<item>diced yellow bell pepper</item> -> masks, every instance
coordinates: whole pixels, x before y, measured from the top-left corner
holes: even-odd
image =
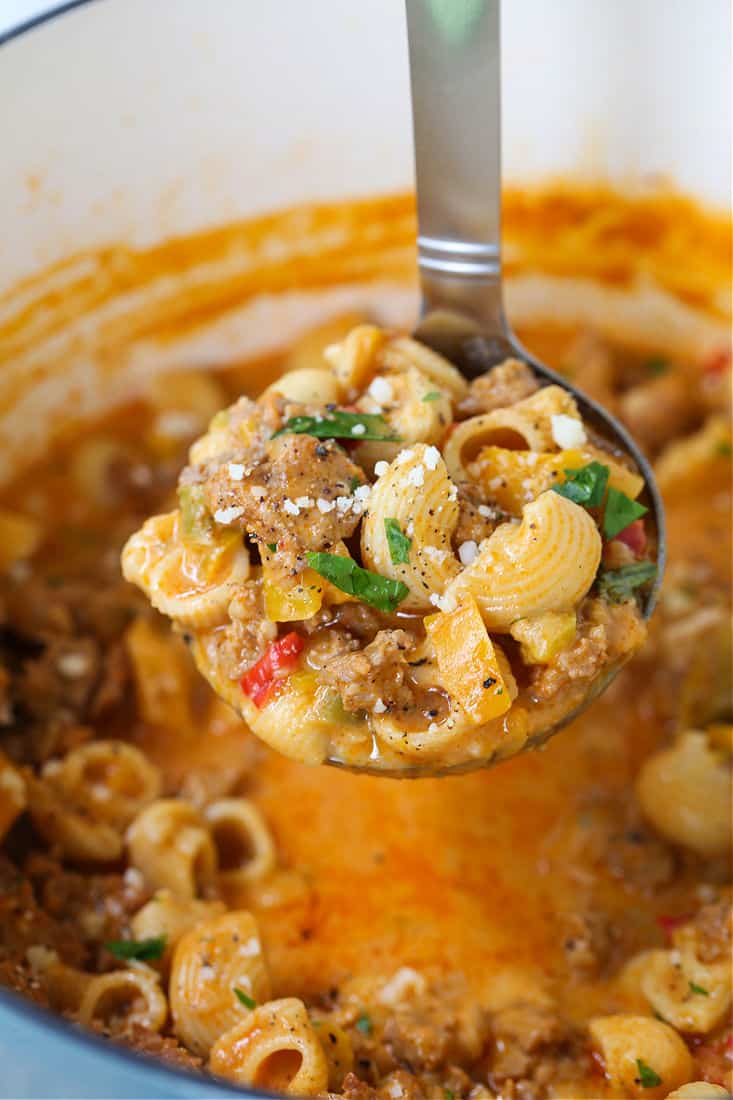
[[[321,609],[323,590],[323,581],[316,572],[308,568],[297,578],[297,582],[291,587],[286,587],[278,580],[274,580],[269,574],[268,566],[263,565],[263,589],[265,612],[268,619],[274,622],[285,622],[298,621],[310,618]]]
[[[560,652],[571,644],[576,635],[576,613],[571,611],[566,613],[550,612],[535,617],[518,620],[510,626],[510,634],[519,642],[522,659],[527,664],[547,664]]]
[[[439,612],[424,619],[424,626],[435,653],[443,685],[460,706],[479,726],[503,714],[510,709],[512,702],[508,684],[503,676],[495,647],[487,631],[475,600],[469,596],[454,612]]]
[[[491,445],[482,448],[471,468],[471,474],[477,480],[488,497],[495,502],[500,509],[514,515],[519,515],[524,505],[535,499],[543,492],[565,481],[564,470],[577,468],[586,464],[587,460],[580,450],[569,450],[554,454],[520,450],[512,450]]]

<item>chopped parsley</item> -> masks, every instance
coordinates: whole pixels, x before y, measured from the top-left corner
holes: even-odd
[[[613,538],[631,524],[635,520],[647,513],[648,509],[630,498],[624,493],[609,486],[603,520],[603,531],[608,540]]]
[[[595,461],[577,469],[565,469],[566,482],[553,487],[556,492],[575,503],[589,507],[599,507],[602,503],[609,476],[609,467]]]
[[[273,434],[273,438],[289,433],[310,435],[324,439],[351,439],[358,440],[399,441],[399,437],[393,433],[392,429],[381,414],[357,413],[335,410],[326,416],[311,416],[301,415],[290,418],[283,427]]]
[[[104,944],[106,950],[120,960],[130,960],[149,961],[161,959],[166,945],[166,935],[161,936],[139,940],[129,940],[111,941]]]
[[[647,373],[655,377],[656,377],[666,374],[669,369],[670,364],[664,357],[656,356],[647,360],[645,366]]]
[[[726,440],[721,440],[715,445],[714,452],[716,457],[730,458],[733,453],[733,447],[730,441]]]
[[[598,576],[599,593],[611,602],[623,602],[630,599],[635,591],[656,577],[657,567],[655,563],[647,561],[640,561],[624,566],[617,570],[611,571],[602,571]]]
[[[395,518],[385,518],[384,523],[385,531],[392,564],[406,564],[409,560],[409,552],[413,541],[403,533],[398,522]]]
[[[267,543],[266,545],[268,550],[272,553],[275,553],[277,550],[277,543]]]
[[[310,567],[341,590],[384,612],[393,612],[401,601],[409,594],[409,588],[403,583],[369,571],[359,566],[350,558],[324,552],[307,552],[307,560]]]
[[[359,488],[363,483],[360,477],[356,475],[353,475],[350,481],[350,494],[353,495],[357,488]]]
[[[636,1058],[636,1062],[639,1082],[643,1088],[654,1088],[658,1086],[662,1083],[662,1078],[640,1058]]]
[[[367,1035],[371,1034],[373,1027],[371,1019],[368,1013],[362,1012],[356,1021],[355,1027],[364,1034]]]
[[[239,1002],[241,1003],[251,1010],[256,1009],[257,1001],[247,994],[240,988],[235,986],[233,987],[233,991]]]
[[[423,394],[422,401],[425,402],[432,402],[441,398],[442,395],[440,391],[434,391],[430,391],[424,395]]]
[[[707,997],[710,995],[708,990],[692,981],[689,981],[689,988],[691,993]]]
[[[443,1092],[444,1100],[455,1100],[455,1096],[453,1091],[449,1087],[444,1087]]]

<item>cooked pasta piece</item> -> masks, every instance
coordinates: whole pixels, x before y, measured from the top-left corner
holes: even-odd
[[[357,409],[383,417],[396,441],[375,441],[359,443],[353,453],[354,460],[371,476],[378,461],[392,461],[403,448],[415,443],[434,444],[440,443],[452,418],[451,400],[447,392],[435,389],[435,383],[425,374],[412,366],[405,370],[376,375],[372,380],[367,391],[357,402]]]
[[[530,396],[516,403],[467,420],[458,425],[445,444],[444,456],[451,477],[458,483],[467,479],[466,468],[486,446],[532,452],[549,452],[579,448],[586,442],[586,434],[574,398],[565,390],[558,386],[550,385],[542,388]],[[557,427],[552,423],[561,417],[570,422],[572,430],[556,438]]]
[[[590,1034],[603,1059],[606,1074],[612,1086],[623,1096],[636,1097],[665,1098],[670,1090],[688,1082],[693,1073],[693,1060],[688,1048],[674,1029],[664,1022],[646,1016],[612,1015],[591,1019],[589,1026]]]
[[[46,990],[52,1005],[60,1011],[74,1012],[80,1023],[90,1027],[96,1024],[113,1033],[120,1033],[135,1025],[154,1032],[161,1031],[167,1019],[168,1007],[157,972],[142,963],[131,963],[128,967],[103,974],[90,974],[64,964],[55,952],[39,946],[28,950],[28,959],[33,972]]]
[[[436,447],[415,444],[409,449],[401,452],[377,482],[372,491],[369,510],[362,527],[361,547],[364,564],[378,574],[404,583],[409,591],[400,603],[404,610],[428,611],[435,606],[430,597],[441,596],[447,585],[461,569],[451,547],[451,538],[457,522],[459,509],[455,489],[447,475],[445,465]],[[396,530],[403,540],[404,553],[395,554],[393,535]]]
[[[27,808],[27,797],[26,782],[21,771],[0,751],[0,841],[3,840],[16,819]]]
[[[130,926],[134,939],[139,941],[164,939],[164,945],[158,966],[165,973],[169,970],[173,952],[182,935],[190,929],[206,920],[220,915],[225,912],[226,907],[222,901],[186,898],[182,899],[166,888],[160,888],[152,898],[135,913],[130,922]]]
[[[705,731],[689,730],[680,735],[671,746],[651,756],[645,761],[637,778],[636,786],[640,804],[646,817],[660,833],[670,840],[703,856],[726,856],[731,846],[731,755],[713,747]]]
[[[470,593],[476,600],[489,631],[507,632],[516,620],[538,616],[550,611],[567,612],[575,608],[591,587],[600,563],[602,542],[594,521],[582,507],[553,492],[546,492],[524,508],[521,525],[502,524],[486,542],[473,562],[463,570],[445,590],[445,602],[455,607]]]
[[[263,398],[273,394],[279,394],[291,401],[305,405],[320,405],[338,402],[343,394],[343,389],[333,372],[323,367],[300,367],[286,372],[264,391]]]
[[[224,886],[246,885],[269,874],[274,869],[276,861],[275,845],[266,821],[255,804],[244,798],[227,798],[212,803],[205,809],[205,817],[218,853],[219,883]]]
[[[321,1044],[328,1066],[328,1089],[334,1092],[340,1091],[343,1085],[344,1079],[348,1073],[352,1072],[354,1065],[354,1053],[350,1033],[327,1018],[311,1020],[312,1025]]]
[[[149,1031],[160,1032],[164,1027],[168,1014],[168,1004],[161,988],[158,974],[151,968],[140,963],[134,963],[123,969],[92,977],[87,984],[77,1010],[79,1022],[87,1026],[99,1023],[112,1032],[123,1031],[135,1024]]]
[[[123,551],[122,564],[124,577],[144,589],[157,609],[186,626],[204,628],[213,626],[226,620],[227,607],[237,588],[249,575],[249,556],[238,533],[224,529],[207,541],[186,538],[183,531],[181,512],[176,511],[146,521],[141,530],[130,538]]]
[[[352,329],[340,343],[327,346],[324,351],[325,359],[332,368],[339,385],[344,389],[348,401],[366,385],[377,368],[377,355],[385,341],[386,335],[382,330],[371,324],[361,324]]]
[[[83,863],[110,863],[119,859],[123,850],[123,839],[121,830],[106,821],[96,820],[85,807],[80,807],[69,801],[64,791],[57,788],[52,777],[43,779],[29,776],[27,783],[29,813],[35,827],[48,844],[60,851],[66,858]]]
[[[192,669],[190,660],[180,639],[163,633],[144,618],[138,616],[127,630],[124,638],[126,650],[130,660],[138,707],[143,721],[154,727],[170,728],[182,732],[192,729],[193,718],[189,702]]]
[[[209,1067],[213,1073],[231,1080],[281,1094],[300,1096],[322,1093],[328,1087],[329,1065],[320,1042],[302,1002],[293,997],[269,1002],[259,1007],[218,1039],[211,1051]]]
[[[182,899],[192,899],[212,889],[216,882],[217,868],[217,855],[209,830],[200,814],[192,805],[173,799],[162,799],[154,802],[139,813],[127,830],[126,839],[129,862],[142,873],[148,885],[154,889],[166,888]]]
[[[251,1017],[255,1006],[267,1001],[271,994],[269,973],[263,956],[258,926],[250,912],[234,910],[205,920],[183,934],[176,945],[172,961],[169,988],[170,1008],[177,1035],[193,1053],[205,1056],[220,1037],[246,1017]]]
[[[105,822],[119,829],[125,828],[140,810],[158,797],[161,787],[161,773],[140,750],[126,742],[111,740],[96,740],[77,747],[67,754],[61,762],[53,761],[41,772],[44,778],[53,778],[54,786],[66,796],[71,803],[84,810],[96,821]]]
[[[683,1086],[668,1094],[666,1100],[708,1100],[708,1098],[721,1097],[729,1097],[730,1094],[726,1088],[722,1086],[702,1081],[696,1081]]]

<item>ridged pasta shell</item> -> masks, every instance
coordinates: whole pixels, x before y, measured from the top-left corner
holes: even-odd
[[[130,537],[122,552],[122,569],[125,579],[135,584],[145,592],[155,608],[183,626],[205,628],[226,622],[228,605],[237,589],[249,576],[249,555],[238,532],[223,531],[205,543],[183,539],[180,512],[176,511],[148,519],[141,529]]]
[[[399,606],[403,610],[427,611],[432,608],[430,597],[434,594],[441,595],[460,567],[451,547],[451,538],[458,519],[459,507],[455,490],[447,474],[444,462],[435,448],[419,443],[400,453],[373,487],[368,512],[362,526],[361,542],[362,558],[367,568],[384,576],[401,581],[409,587],[409,593]],[[385,528],[386,519],[396,520],[401,532],[411,539],[407,564],[393,564]]]
[[[475,459],[482,448],[489,446],[509,449],[541,452],[558,451],[552,432],[552,416],[561,414],[581,420],[574,397],[561,387],[551,385],[512,405],[470,418],[458,424],[446,442],[444,456],[448,472],[455,482],[468,480],[467,465]]]
[[[264,391],[260,400],[266,399],[270,394],[280,394],[291,401],[307,405],[323,405],[340,400],[345,390],[333,371],[323,367],[304,367],[288,371],[283,374]]]
[[[233,910],[203,922],[181,936],[173,955],[169,988],[170,1007],[177,1035],[190,1050],[205,1057],[217,1039],[247,1016],[251,1010],[238,998],[235,990],[259,1004],[268,1000],[271,994],[269,973],[264,959],[257,922],[250,912]]]
[[[394,370],[404,370],[413,367],[417,368],[436,386],[447,391],[456,402],[468,392],[468,385],[462,374],[445,358],[425,345],[409,337],[399,336],[389,340],[381,351],[380,362],[386,368]]]
[[[445,599],[457,605],[467,591],[475,597],[489,631],[507,632],[514,620],[539,615],[549,611],[569,611],[574,609],[592,586],[600,561],[602,546],[601,537],[592,518],[583,508],[550,490],[524,507],[521,525],[503,523],[482,546],[477,557],[446,589]]]
[[[212,1050],[209,1067],[212,1072],[227,1079],[265,1089],[275,1094],[301,1096],[323,1094],[328,1086],[329,1068],[323,1049],[303,1003],[295,998],[285,998],[262,1005],[220,1038]]]

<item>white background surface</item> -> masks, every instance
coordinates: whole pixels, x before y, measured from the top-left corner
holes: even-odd
[[[3,212],[0,246],[0,289],[70,253],[114,241],[148,242],[304,201],[404,189],[412,182],[412,159],[403,0],[96,0],[12,42],[0,52],[0,200]],[[731,12],[727,0],[511,0],[504,0],[502,9],[504,178],[523,181],[577,173],[632,183],[659,175],[719,206],[730,201],[731,107]],[[0,25],[11,25],[58,5],[32,0],[0,0]]]

